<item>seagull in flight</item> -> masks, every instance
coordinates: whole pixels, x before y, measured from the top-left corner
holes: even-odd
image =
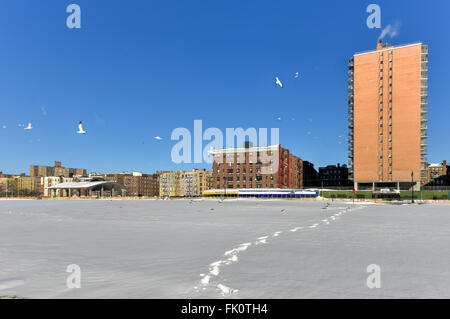
[[[299,77],[299,72],[296,72],[294,77],[297,78]]]
[[[82,121],[80,121],[78,125],[78,129],[77,133],[80,134],[86,134],[86,130],[85,132],[82,125]]]
[[[29,122],[27,127],[24,128],[24,130],[32,130],[32,122]]]
[[[281,87],[282,89],[283,85],[277,76],[276,78],[275,76],[275,83]]]
[[[155,139],[157,140],[161,140],[164,138],[159,137],[161,136],[156,136]]]

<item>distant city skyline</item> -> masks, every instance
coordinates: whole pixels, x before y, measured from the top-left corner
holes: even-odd
[[[312,162],[316,168],[348,162],[347,81],[348,60],[356,52],[374,49],[381,32],[385,29],[385,41],[395,45],[421,41],[429,46],[428,115],[428,162],[432,163],[450,159],[448,136],[450,65],[448,57],[450,43],[443,33],[450,25],[446,16],[450,6],[448,2],[392,1],[376,1],[381,9],[381,29],[369,29],[366,25],[368,1],[344,3],[324,1],[306,4],[290,1],[280,4],[267,1],[249,2],[229,1],[169,3],[147,2],[130,5],[125,2],[89,1],[75,1],[82,9],[82,29],[69,29],[66,25],[66,4],[55,0],[42,3],[19,0],[6,2],[0,14],[0,33],[5,42],[0,54],[0,85],[3,89],[0,95],[0,145],[2,152],[0,171],[11,174],[28,173],[29,165],[53,165],[53,161],[62,161],[66,167],[82,167],[91,172],[110,172],[137,171],[147,173],[198,168],[212,169],[212,164],[176,164],[171,161],[171,149],[178,141],[171,141],[171,132],[180,126],[193,131],[194,120],[202,120],[205,127],[216,127],[225,132],[226,128],[279,128],[280,143],[301,159]],[[86,134],[76,134],[81,120]],[[283,87],[274,81],[277,76]],[[31,122],[33,129],[25,130]]]

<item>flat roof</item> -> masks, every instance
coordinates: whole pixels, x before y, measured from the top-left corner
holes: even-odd
[[[404,44],[405,45],[394,46],[394,45],[377,50],[377,49],[370,50],[358,52],[353,55],[354,56],[366,54],[370,53],[387,51],[396,49],[403,48],[416,45],[422,45],[422,42],[412,42],[414,43]]]
[[[280,144],[275,144],[277,145],[265,146],[254,146],[246,148],[245,147],[237,148],[228,148],[224,149],[210,150],[209,153],[212,154],[232,153],[245,152],[267,151],[277,150],[279,148]]]
[[[116,182],[106,181],[96,181],[94,182],[73,182],[61,183],[47,188],[50,189],[87,189],[94,188],[100,186],[106,186],[107,188],[111,188],[117,185],[117,189],[125,188],[124,186]]]

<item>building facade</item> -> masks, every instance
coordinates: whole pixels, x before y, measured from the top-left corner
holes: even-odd
[[[132,172],[134,173],[106,174],[104,177],[106,181],[116,182],[126,187],[127,191],[127,195],[131,196],[146,197],[154,197],[159,195],[159,182],[157,174],[145,174],[138,172]]]
[[[159,197],[177,197],[181,196],[181,178],[182,172],[178,171],[173,171],[169,172],[159,172]]]
[[[426,167],[427,167],[425,177],[423,181],[423,185],[430,186],[450,186],[450,165],[447,165],[447,161],[445,160],[441,163],[435,163],[427,164]]]
[[[194,169],[191,171],[183,171],[161,172],[159,174],[159,179],[160,197],[193,197],[202,196],[205,191],[212,188],[212,171],[208,171],[205,169]]]
[[[291,154],[289,150],[283,148],[279,145],[266,146],[262,147],[255,147],[250,144],[246,144],[243,148],[233,148],[216,150],[212,150],[213,160],[213,188],[218,189],[260,188],[283,188],[298,189],[304,187],[304,164],[301,159]]]
[[[351,182],[348,177],[349,177],[348,167],[345,164],[340,166],[339,162],[337,165],[329,165],[325,167],[319,167],[319,171],[318,175],[319,179],[319,183],[321,187],[349,187],[351,184]]]
[[[349,153],[350,179],[354,180],[355,189],[373,188],[410,189],[412,184],[415,189],[420,189],[420,181],[426,175],[427,101],[427,96],[428,47],[420,43],[398,46],[397,47],[379,42],[375,50],[356,54],[349,60]]]
[[[16,177],[17,189],[17,195],[20,196],[42,196],[41,177],[20,176]]]
[[[75,176],[86,176],[87,174],[86,169],[68,168],[62,167],[61,162],[55,161],[53,167],[49,166],[45,166],[33,165],[30,166],[30,177],[54,176],[74,177]]]

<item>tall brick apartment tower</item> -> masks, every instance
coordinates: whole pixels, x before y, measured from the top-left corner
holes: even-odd
[[[428,47],[420,43],[409,44],[396,47],[388,44],[384,44],[380,41],[377,45],[376,50],[356,54],[349,60],[349,154],[350,178],[354,180],[355,189],[378,189],[382,188],[399,189],[410,189],[414,180],[414,189],[420,189],[420,182],[425,176],[427,125],[427,96]]]

